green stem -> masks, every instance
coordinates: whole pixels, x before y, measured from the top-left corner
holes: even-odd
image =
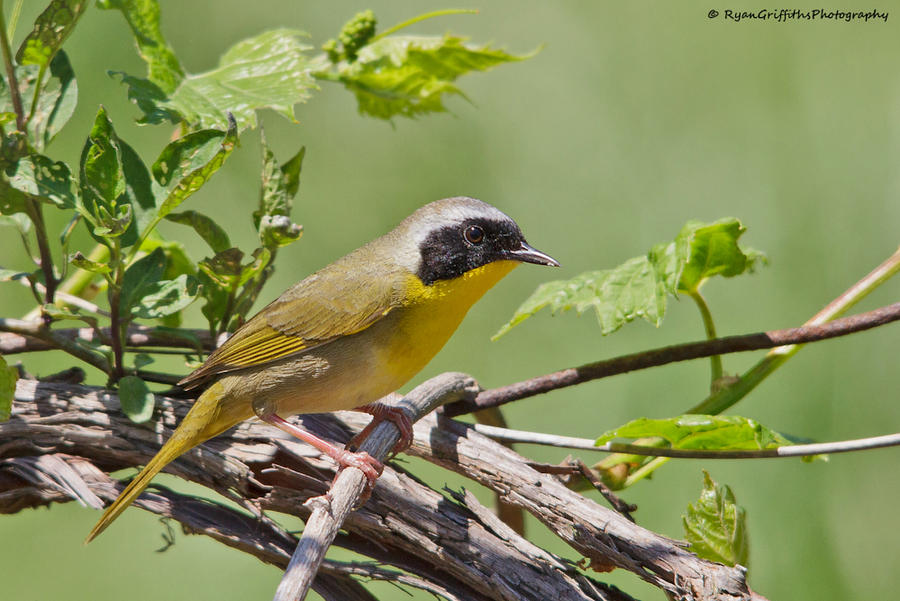
[[[466,14],[478,14],[479,11],[474,9],[445,9],[427,13],[414,17],[394,26],[379,34],[373,37],[370,43],[377,41],[398,31],[422,21],[433,18],[442,16]]]
[[[0,0],[0,50],[2,52],[5,65],[13,108],[16,115],[17,130],[25,132],[25,118],[18,83],[15,72],[4,13],[3,0]]]
[[[26,201],[26,211],[33,223],[35,230],[35,236],[38,246],[40,258],[40,266],[44,276],[45,294],[44,304],[52,304],[55,298],[55,294],[58,282],[54,273],[51,253],[41,203],[29,197]]]
[[[124,276],[124,264],[121,260],[121,246],[118,238],[114,238],[114,243],[110,253],[110,265],[114,270],[115,276],[110,282],[108,290],[108,296],[110,308],[111,326],[110,336],[113,353],[113,368],[110,378],[112,383],[118,381],[124,374],[124,344],[127,322],[121,319],[120,305],[122,284]]]
[[[705,414],[718,414],[733,406],[798,352],[805,345],[795,344],[771,349],[764,358],[742,375],[739,380],[732,385],[712,394],[688,411],[688,413]],[[900,248],[895,253],[863,278],[834,300],[808,321],[805,325],[819,325],[839,317],[864,298],[888,279],[900,271]]]
[[[14,35],[21,12],[22,7],[24,3],[24,0],[17,0],[11,12],[10,20],[9,21],[7,34],[10,39],[14,38]]]
[[[666,457],[657,457],[645,464],[627,476],[622,487],[626,488],[643,479],[650,476],[654,471],[668,462],[670,458]]]
[[[688,292],[688,294],[695,302],[701,314],[708,341],[717,338],[716,328],[710,311],[708,305],[699,290],[699,289]],[[715,388],[717,382],[720,381],[724,374],[723,369],[722,360],[720,355],[714,355],[710,357],[711,369],[711,389]]]
[[[47,64],[42,64],[40,67],[37,79],[35,83],[31,106],[27,117],[25,121],[26,125],[31,122],[31,121],[34,116],[38,102],[40,91],[42,87],[47,68]]]

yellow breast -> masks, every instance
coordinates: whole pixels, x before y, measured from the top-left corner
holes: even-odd
[[[388,340],[381,347],[380,351],[382,367],[390,378],[399,382],[398,387],[406,383],[428,363],[444,345],[459,325],[469,309],[489,289],[519,264],[512,261],[497,261],[472,270],[453,280],[442,280],[427,286],[413,275],[408,276],[406,294],[408,302],[398,313]]]

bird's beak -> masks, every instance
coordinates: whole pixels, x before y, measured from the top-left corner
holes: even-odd
[[[507,257],[512,260],[523,262],[549,266],[560,267],[560,263],[548,255],[532,247],[523,241],[518,249],[506,252]]]

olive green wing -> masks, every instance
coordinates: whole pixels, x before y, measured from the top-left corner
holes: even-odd
[[[337,265],[332,266],[312,275],[290,289],[238,329],[233,336],[211,354],[201,367],[180,381],[179,385],[186,389],[198,387],[216,375],[266,364],[364,330],[379,320],[401,304],[406,277],[393,273],[368,274],[371,265],[352,277]]]

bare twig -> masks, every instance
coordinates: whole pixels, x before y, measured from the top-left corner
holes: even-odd
[[[444,407],[445,414],[451,417],[503,404],[596,379],[676,362],[708,357],[719,354],[750,351],[819,341],[859,332],[900,320],[900,303],[896,303],[881,308],[821,324],[735,336],[675,345],[627,355],[560,371],[532,378],[513,384],[483,391],[473,402],[458,402]]]
[[[195,351],[210,350],[214,347],[213,339],[208,330],[193,329],[173,330],[161,330],[153,327],[134,325],[130,325],[126,333],[125,345],[129,347],[167,347],[189,349]],[[47,341],[32,337],[20,328],[10,330],[0,323],[0,353],[7,354],[53,350],[59,348]],[[99,333],[92,328],[60,328],[53,330],[55,337],[72,340],[80,339],[86,342],[98,342],[107,345],[111,344],[111,328],[100,328]],[[9,323],[21,323],[23,320],[5,320]],[[38,323],[25,320],[24,323]]]
[[[629,504],[616,495],[581,459],[570,459],[568,464],[576,466],[581,474],[606,500],[613,508],[627,518],[631,522],[636,523],[631,513],[637,510],[637,506],[633,504]]]
[[[613,442],[597,445],[590,439],[561,436],[475,424],[471,427],[478,432],[499,441],[537,444],[550,446],[611,453],[624,453],[633,455],[646,456],[704,459],[746,459],[790,457],[801,457],[876,449],[896,446],[900,446],[900,433],[865,438],[831,442],[797,445],[787,445],[775,448],[738,450],[684,449],[659,447]]]
[[[64,336],[47,326],[41,321],[29,321],[7,318],[0,318],[0,331],[16,334],[20,336],[39,340],[53,348],[62,350],[91,365],[106,373],[110,372],[110,365],[104,356],[81,345],[76,338]]]
[[[327,496],[310,499],[312,512],[275,595],[274,601],[292,601],[305,598],[318,568],[334,538],[365,489],[366,479],[362,471],[356,468],[346,468],[340,472]],[[477,383],[468,375],[456,373],[445,373],[422,384],[396,403],[413,422],[445,402],[474,397],[478,390]],[[401,433],[391,422],[381,422],[361,445],[360,450],[382,460],[398,441]]]

